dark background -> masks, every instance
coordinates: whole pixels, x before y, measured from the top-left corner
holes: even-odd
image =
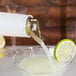
[[[76,0],[0,0],[0,11],[3,12],[14,12],[12,13],[16,12],[19,13],[30,14],[32,15],[39,20],[41,30],[44,41],[47,45],[52,45],[56,44],[59,40],[66,38],[69,38],[74,40],[75,42],[75,33],[76,35],[75,31],[76,32],[75,28],[76,22]],[[17,43],[15,44],[20,45],[35,45],[37,44],[31,37],[30,39],[26,38],[16,38]],[[11,43],[11,37],[5,37],[6,39],[7,45],[10,45]]]

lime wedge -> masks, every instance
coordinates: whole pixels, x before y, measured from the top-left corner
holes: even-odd
[[[54,50],[54,56],[55,60],[62,62],[60,61],[65,62],[66,62],[70,60],[75,56],[76,52],[76,45],[74,41],[70,39],[64,39],[60,41],[59,41],[56,46]]]
[[[6,41],[5,43],[5,38],[2,36],[0,36],[0,49],[3,49],[5,45]]]

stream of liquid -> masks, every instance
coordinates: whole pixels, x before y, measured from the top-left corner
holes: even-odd
[[[40,44],[48,58],[50,63],[50,65],[53,71],[55,71],[54,62],[52,57],[51,56],[47,47],[41,38],[35,34],[35,33],[31,31],[31,36],[36,42]]]

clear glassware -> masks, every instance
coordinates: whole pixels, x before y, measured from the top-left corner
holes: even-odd
[[[62,70],[58,70],[54,72],[55,71],[52,71],[44,73],[37,73],[35,72],[31,73],[33,72],[28,72],[26,69],[26,71],[20,68],[19,67],[19,63],[24,59],[26,59],[35,55],[36,56],[40,55],[44,56],[42,55],[46,56],[46,55],[41,47],[36,46],[34,47],[26,47],[22,49],[19,49],[13,58],[14,63],[17,68],[22,74],[24,76],[62,76],[67,69],[69,65],[69,64],[62,68],[60,69]],[[53,48],[48,48],[52,51],[51,54],[53,52]],[[50,52],[49,51],[49,53],[50,53]],[[40,66],[40,68],[41,68],[41,67]]]

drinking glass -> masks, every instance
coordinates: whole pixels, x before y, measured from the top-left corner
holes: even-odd
[[[33,47],[26,47],[22,49],[19,49],[18,51],[13,58],[14,63],[17,68],[22,74],[22,76],[62,76],[64,73],[68,68],[68,66],[71,64],[69,64],[64,67],[60,69],[62,70],[52,71],[44,73],[38,73],[32,72],[34,73],[28,72],[26,69],[26,71],[20,68],[18,67],[20,66],[18,66],[20,62],[24,59],[26,59],[30,57],[36,55],[34,56],[38,55],[36,56],[40,55],[44,56],[42,55],[46,56],[45,52],[44,51],[41,47],[35,46],[31,46]],[[50,47],[52,48],[48,47],[49,50],[50,48],[49,52],[50,54],[50,52],[53,53],[54,47]],[[52,54],[51,55],[52,57]],[[41,67],[40,66],[40,68],[41,68]]]

